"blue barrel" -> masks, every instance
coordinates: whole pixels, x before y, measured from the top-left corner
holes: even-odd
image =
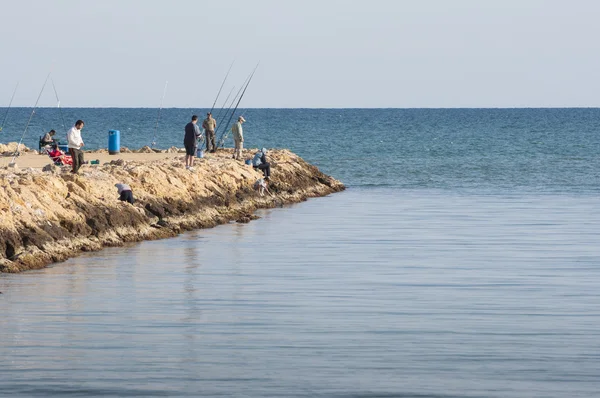
[[[109,130],[108,145],[108,150],[109,154],[113,155],[114,154],[118,154],[120,151],[120,131],[118,130]]]
[[[199,158],[203,158],[204,156],[204,152],[203,148],[198,148],[197,151],[197,157]]]

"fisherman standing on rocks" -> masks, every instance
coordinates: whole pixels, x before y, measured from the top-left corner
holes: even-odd
[[[84,145],[81,135],[81,130],[85,123],[81,120],[77,120],[75,124],[67,133],[68,148],[71,155],[73,161],[73,165],[71,173],[77,174],[79,169],[84,162],[83,152],[81,149]]]
[[[193,114],[191,121],[185,127],[184,145],[186,152],[186,169],[192,171],[194,170],[193,167],[197,149],[197,141],[201,134],[198,125],[197,127],[198,116]]]
[[[235,148],[233,154],[233,159],[241,160],[244,140],[242,124],[245,120],[243,116],[239,116],[238,121],[232,126],[232,130]]]
[[[212,113],[208,112],[207,117],[203,122],[202,126],[206,133],[206,148],[207,152],[216,152],[215,137],[215,130],[217,126],[216,120],[212,117]]]

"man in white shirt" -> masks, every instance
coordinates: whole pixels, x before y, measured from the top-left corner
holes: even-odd
[[[69,152],[73,160],[73,167],[71,173],[76,174],[81,166],[84,162],[83,153],[81,149],[84,145],[84,143],[81,137],[81,130],[85,123],[81,120],[77,120],[75,124],[67,133],[68,146]]]

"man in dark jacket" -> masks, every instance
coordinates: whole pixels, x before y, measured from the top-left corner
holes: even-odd
[[[184,145],[186,152],[186,169],[192,171],[194,170],[193,167],[197,149],[197,138],[201,135],[199,127],[197,126],[198,116],[193,115],[191,121],[185,127]]]

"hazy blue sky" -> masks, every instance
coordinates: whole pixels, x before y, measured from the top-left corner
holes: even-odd
[[[0,106],[7,106],[16,81],[21,82],[13,106],[33,106],[47,73],[51,71],[63,106],[159,107],[165,81],[169,81],[164,107],[210,107],[231,61],[237,60],[220,101],[233,85],[239,86],[259,60],[261,64],[240,106],[254,107],[527,107],[600,106],[599,2],[594,0],[417,0],[407,1],[299,0],[295,1],[271,0],[208,1],[194,0],[38,0],[0,0],[1,40]],[[47,86],[39,105],[56,105],[52,85]]]

